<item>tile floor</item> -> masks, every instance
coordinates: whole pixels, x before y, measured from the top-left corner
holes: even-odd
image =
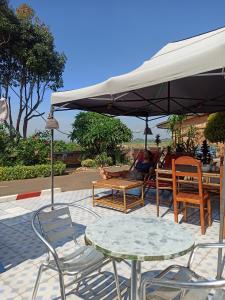
[[[39,265],[45,258],[45,249],[41,242],[37,239],[31,227],[31,221],[34,211],[43,206],[50,203],[50,197],[40,197],[4,203],[0,203],[0,261],[5,268],[5,272],[0,273],[0,300],[30,300]],[[109,264],[100,274],[92,276],[81,286],[78,291],[73,286],[69,286],[66,292],[68,293],[67,299],[116,299],[116,294],[112,270]],[[183,223],[183,225],[189,228],[195,237],[196,243],[209,242],[217,242],[219,229],[218,201],[217,196],[213,196],[213,223],[212,227],[208,228],[205,236],[200,235],[200,227],[198,223],[198,213],[194,214],[189,217],[188,223]],[[215,276],[216,268],[217,253],[213,250],[201,250],[197,254],[193,266],[197,272],[209,278]],[[42,277],[36,300],[60,299],[58,276],[52,271],[47,271]],[[81,191],[66,192],[55,195],[55,202],[76,202],[85,206],[92,208],[91,195],[91,190],[79,190]],[[173,260],[158,262],[143,262],[142,267],[143,273],[153,276],[157,270],[162,269],[173,263],[178,263],[184,265],[187,263],[188,255]],[[128,299],[130,271],[129,263],[122,262],[117,264],[120,280],[123,299]],[[154,202],[154,192],[151,192],[144,207],[132,211],[131,214],[139,214],[147,216],[156,216],[156,208]],[[80,213],[76,212],[71,212],[73,219],[79,224],[77,233],[79,240],[83,240],[83,234],[85,230],[85,226],[92,221],[87,214]],[[113,210],[97,207],[93,209],[102,216],[109,216],[122,213]],[[170,211],[163,216],[164,219],[173,220],[173,213]],[[161,214],[167,211],[168,207],[161,207]],[[170,195],[164,193],[164,198],[168,199]],[[99,189],[98,193],[105,192]]]

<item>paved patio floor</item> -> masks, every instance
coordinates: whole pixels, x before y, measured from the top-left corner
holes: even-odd
[[[0,203],[0,260],[6,271],[0,274],[0,300],[30,300],[39,265],[44,260],[45,254],[45,249],[41,243],[34,234],[31,227],[31,219],[34,211],[46,204],[50,203],[50,197],[38,197],[12,202]],[[68,294],[67,299],[116,299],[115,287],[111,265],[104,268],[102,273],[90,277],[77,291],[74,286],[69,286],[66,291]],[[187,223],[182,224],[191,230],[196,239],[196,243],[205,242],[217,242],[219,229],[218,199],[215,195],[213,198],[213,225],[207,229],[205,236],[200,235],[199,217],[198,212],[190,216]],[[193,265],[195,270],[202,275],[210,278],[215,277],[216,269],[217,252],[214,250],[200,250],[197,254]],[[42,277],[37,297],[37,300],[60,299],[58,276],[52,271],[47,271]],[[91,196],[91,190],[77,190],[79,191],[66,192],[55,195],[55,202],[76,202],[88,207],[92,207]],[[142,272],[153,276],[157,270],[162,269],[173,263],[185,265],[187,263],[188,255],[171,260],[158,262],[143,262],[142,267]],[[130,271],[129,263],[122,262],[117,264],[120,280],[123,299],[128,299]],[[146,200],[146,205],[131,212],[131,214],[138,214],[146,216],[156,216],[156,209],[153,192],[148,198],[152,201]],[[79,240],[83,240],[83,235],[86,225],[91,221],[87,214],[76,213],[76,221],[79,223]],[[95,207],[94,210],[102,216],[110,216],[122,213],[110,209]],[[170,211],[163,216],[164,219],[173,220],[173,213]],[[167,211],[167,206],[161,207],[161,214]],[[165,193],[163,197],[167,199],[171,196]],[[97,190],[98,194],[104,191]],[[75,213],[72,213],[73,218]]]

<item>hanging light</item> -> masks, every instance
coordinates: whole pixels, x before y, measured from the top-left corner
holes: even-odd
[[[47,119],[45,128],[48,129],[57,129],[59,128],[59,124],[58,122],[53,116],[49,115]]]
[[[152,135],[153,134],[151,128],[147,126],[144,130],[144,135]]]

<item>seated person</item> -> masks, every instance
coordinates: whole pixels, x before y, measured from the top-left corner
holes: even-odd
[[[118,178],[118,177],[134,179],[139,180],[143,180],[145,175],[149,173],[151,168],[155,166],[154,165],[153,155],[150,150],[145,150],[143,154],[143,160],[138,160],[134,168],[134,170],[127,170],[115,172],[111,172],[107,170],[104,168],[100,168],[100,174],[103,179]]]

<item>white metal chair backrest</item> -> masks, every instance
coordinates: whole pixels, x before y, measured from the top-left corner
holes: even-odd
[[[48,211],[44,211],[44,210],[39,212],[38,217],[40,228],[44,237],[54,248],[64,242],[74,240],[72,241],[76,242],[74,229],[69,209],[69,207],[61,207],[59,208],[53,208],[55,209],[50,208]]]

